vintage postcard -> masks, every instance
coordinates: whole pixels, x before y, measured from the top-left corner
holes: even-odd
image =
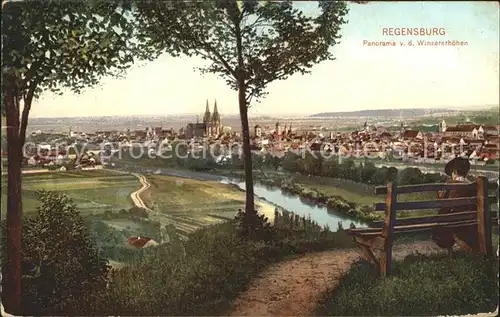
[[[305,1],[209,0],[201,1],[120,0],[2,1],[1,239],[1,315],[10,316],[424,316],[498,315],[499,223],[499,4],[494,1]]]

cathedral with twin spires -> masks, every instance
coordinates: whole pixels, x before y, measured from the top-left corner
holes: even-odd
[[[189,123],[186,128],[186,138],[201,137],[218,137],[222,132],[222,125],[219,112],[218,113],[217,102],[215,99],[214,103],[213,114],[210,111],[209,103],[207,99],[206,104],[206,109],[203,118],[203,122]]]

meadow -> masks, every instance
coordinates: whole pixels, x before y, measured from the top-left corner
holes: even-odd
[[[148,175],[147,178],[151,185],[141,196],[146,205],[154,211],[152,217],[163,224],[173,224],[178,230],[180,234],[187,234],[192,232],[203,226],[220,223],[234,218],[238,210],[244,208],[245,200],[245,193],[235,187],[214,181],[205,181],[158,175]],[[263,201],[256,201],[257,208],[271,220],[273,219],[275,207]]]
[[[28,214],[34,212],[38,204],[36,192],[40,190],[59,191],[71,198],[83,216],[108,211],[117,211],[123,209],[127,210],[133,207],[133,203],[129,195],[140,187],[139,182],[135,176],[118,174],[110,171],[100,170],[92,170],[90,171],[54,172],[27,174],[23,174],[22,192],[23,198],[23,212]],[[2,204],[2,208],[6,208],[7,187],[2,185]],[[6,177],[2,175],[2,184],[6,186]]]
[[[173,224],[182,236],[204,226],[219,223],[234,218],[239,208],[244,208],[245,196],[244,192],[232,186],[212,181],[203,181],[156,175],[146,175],[151,185],[148,190],[140,194],[147,206],[153,210],[152,219],[164,225]],[[122,210],[128,210],[134,206],[130,194],[142,187],[135,176],[108,170],[50,172],[27,174],[23,174],[23,213],[28,214],[33,213],[38,205],[37,191],[44,190],[61,192],[73,200],[82,216],[94,218],[105,213],[117,213]],[[100,219],[119,230],[132,228],[137,225],[125,216],[123,220],[116,215],[108,219]],[[261,201],[257,205],[258,209],[272,220],[274,213],[274,206]],[[2,185],[2,208],[6,208],[7,187]],[[6,176],[2,176],[2,184],[6,184]]]

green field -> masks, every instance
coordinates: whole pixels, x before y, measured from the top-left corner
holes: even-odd
[[[151,184],[149,189],[140,195],[146,205],[155,211],[151,218],[163,224],[174,224],[180,233],[189,233],[203,226],[219,223],[228,219],[233,219],[239,208],[244,208],[245,193],[230,186],[212,181],[202,181],[155,175],[146,177]],[[36,192],[40,190],[58,191],[72,198],[82,216],[94,215],[110,211],[128,210],[134,206],[130,197],[131,193],[139,189],[141,185],[136,177],[107,170],[95,170],[93,171],[63,172],[50,172],[31,174],[23,174],[23,212],[28,214],[34,212],[38,204]],[[274,206],[263,202],[258,202],[259,210],[271,219],[274,215]],[[127,219],[123,219],[123,224],[116,218],[107,223],[120,230],[134,225]],[[6,210],[7,187],[2,185],[2,209]],[[6,184],[6,177],[2,176],[2,184]]]
[[[141,195],[146,205],[154,211],[154,219],[159,221],[165,224],[170,223],[174,224],[178,230],[187,233],[191,232],[202,226],[218,223],[227,219],[233,219],[239,208],[244,208],[245,197],[245,193],[233,187],[214,181],[204,181],[166,176],[155,175],[146,177],[151,184],[150,188]],[[271,219],[274,214],[274,206],[258,200],[257,205],[258,209]]]
[[[331,196],[340,196],[349,202],[354,202],[354,203],[371,205],[381,201],[384,197],[378,197],[374,195],[374,188],[373,186],[342,179],[323,177],[310,177],[299,175],[294,176],[294,182],[302,184],[311,189],[315,189]]]
[[[83,214],[104,212],[106,210],[114,211],[134,207],[130,198],[130,194],[141,187],[136,177],[129,175],[124,175],[102,170],[94,170],[92,171],[64,172],[53,172],[30,174],[23,174],[23,212],[28,213],[35,211],[38,204],[37,199],[36,191],[41,190],[59,191],[67,195],[72,198],[78,209]],[[6,207],[7,190],[6,186],[2,186],[2,207],[4,211]],[[2,185],[6,185],[6,178],[2,176]]]

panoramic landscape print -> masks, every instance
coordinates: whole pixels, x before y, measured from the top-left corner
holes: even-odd
[[[147,0],[93,1],[48,1],[2,1],[1,254],[1,316],[418,316],[498,314],[499,224],[499,2],[258,1],[254,0],[170,1]]]

